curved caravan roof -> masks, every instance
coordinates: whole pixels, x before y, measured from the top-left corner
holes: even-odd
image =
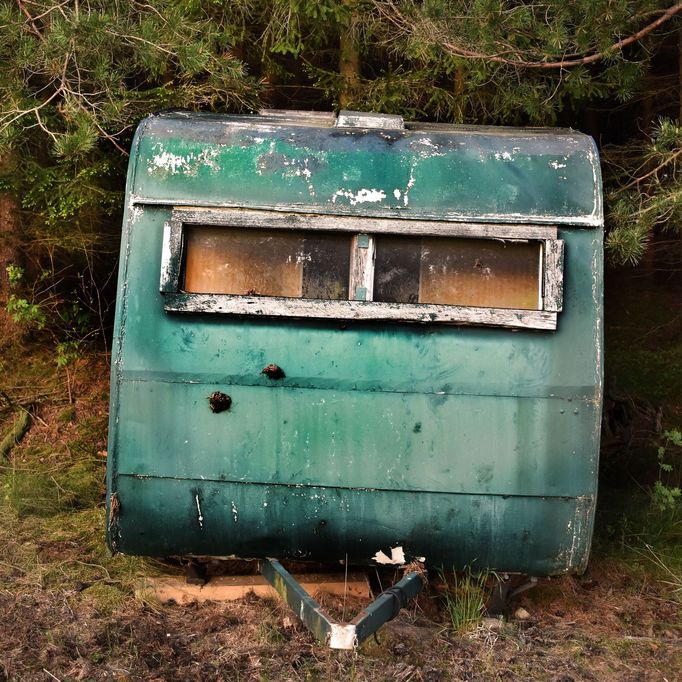
[[[343,112],[339,115],[304,112],[270,112],[259,115],[216,115],[182,112],[154,114],[140,124],[133,147],[134,158],[130,168],[129,185],[133,203],[242,207],[314,213],[471,222],[560,224],[597,227],[603,224],[599,160],[593,139],[570,129],[523,129],[404,123],[400,117]]]

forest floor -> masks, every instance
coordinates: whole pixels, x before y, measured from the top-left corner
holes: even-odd
[[[184,605],[161,604],[136,590],[141,577],[178,572],[178,566],[136,557],[111,556],[105,545],[103,496],[108,402],[108,366],[105,354],[88,352],[61,369],[49,348],[6,339],[0,346],[0,431],[4,434],[23,406],[34,413],[33,425],[5,462],[0,460],[0,681],[71,680],[389,680],[408,681],[524,679],[551,680],[682,680],[682,519],[679,514],[652,515],[647,492],[650,480],[633,481],[632,456],[623,461],[625,441],[641,449],[656,442],[660,409],[639,409],[648,399],[631,400],[627,381],[647,383],[647,378],[628,377],[617,345],[612,354],[612,375],[624,375],[619,390],[610,397],[614,419],[608,430],[594,548],[587,574],[542,580],[512,604],[509,615],[501,620],[478,618],[467,627],[456,629],[449,617],[445,595],[437,580],[417,601],[354,652],[332,651],[318,645],[284,604],[275,599],[252,596],[236,601]],[[679,368],[673,355],[682,349],[679,332],[665,324],[657,334],[656,354],[667,343],[667,372],[658,391],[668,391],[663,428],[681,425],[675,375]],[[644,361],[638,361],[636,372],[658,376]],[[320,597],[332,611],[340,606],[332,597]],[[644,471],[656,471],[655,451]],[[632,345],[623,341],[622,356],[632,352]],[[356,599],[346,605],[360,610],[364,603]],[[634,320],[631,334],[642,333]],[[629,330],[622,327],[619,338],[626,338]],[[630,415],[622,424],[622,410]]]

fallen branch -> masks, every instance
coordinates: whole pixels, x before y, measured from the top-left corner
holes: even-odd
[[[11,451],[22,439],[28,431],[32,423],[32,418],[30,412],[23,408],[8,433],[4,436],[0,442],[0,460],[7,459]]]

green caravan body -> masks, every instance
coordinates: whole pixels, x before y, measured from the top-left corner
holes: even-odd
[[[345,112],[330,114],[273,111],[251,116],[223,116],[176,112],[154,115],[141,122],[134,140],[128,177],[113,350],[108,469],[108,540],[113,551],[146,555],[200,555],[290,558],[369,565],[422,559],[431,566],[483,568],[541,576],[582,570],[588,559],[595,511],[602,386],[602,203],[598,158],[593,139],[571,130],[471,127],[403,122],[399,117]]]

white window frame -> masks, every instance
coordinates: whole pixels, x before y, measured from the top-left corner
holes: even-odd
[[[443,221],[394,219],[296,213],[245,209],[176,207],[164,227],[160,285],[165,311],[177,313],[213,313],[256,316],[429,323],[444,323],[464,325],[488,325],[512,328],[555,330],[563,299],[563,265],[564,241],[557,238],[557,226],[456,223]],[[351,261],[348,289],[353,300],[328,300],[183,292],[181,286],[185,226],[202,225],[241,229],[245,228],[308,231],[343,232],[352,234]],[[531,310],[433,304],[395,303],[372,301],[376,235],[455,237],[509,241],[537,241],[541,243],[540,255],[539,310]]]

